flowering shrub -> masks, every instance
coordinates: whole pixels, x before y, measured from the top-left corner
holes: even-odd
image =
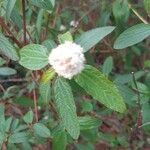
[[[72,6],[71,10],[66,7],[71,7],[68,1],[42,0],[24,0],[20,1],[16,0],[0,1],[0,78],[0,144],[0,148],[5,149],[38,149],[42,145],[42,149],[52,149],[56,150],[75,149],[79,150],[85,149],[89,150],[100,149],[103,142],[109,150],[111,148],[116,149],[120,147],[134,149],[148,144],[148,139],[142,143],[139,142],[139,138],[147,139],[147,135],[141,129],[147,125],[150,120],[150,118],[146,115],[150,113],[149,98],[149,71],[141,69],[150,67],[149,58],[144,50],[149,48],[150,25],[147,20],[139,14],[127,0],[101,1],[88,1],[89,7],[84,1],[80,2],[84,10],[77,11],[81,6]],[[149,0],[144,0],[145,10],[145,15],[150,13]],[[134,14],[142,23],[134,24],[133,18]],[[133,125],[136,124],[133,130],[128,129]],[[97,7],[101,3],[101,11]],[[132,28],[128,24],[131,19]],[[136,61],[135,55],[141,59]],[[85,14],[84,9],[89,9]],[[141,68],[140,72],[135,68]],[[144,128],[146,132],[150,128]],[[98,16],[97,12],[101,13]],[[139,66],[140,61],[143,61]]]

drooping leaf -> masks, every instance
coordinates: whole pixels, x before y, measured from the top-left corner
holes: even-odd
[[[150,36],[150,25],[146,24],[138,24],[136,25],[131,27],[126,30],[121,34],[120,35],[116,40],[114,44],[114,48],[117,49],[123,49],[136,44],[139,43],[149,36]]]
[[[91,129],[96,128],[102,124],[100,123],[102,123],[99,119],[88,116],[85,116],[77,118],[79,119],[80,129],[83,130],[87,130]]]
[[[11,14],[16,2],[16,0],[8,0],[6,8],[7,12],[6,10],[6,20],[9,21]]]
[[[112,109],[113,110],[120,112],[124,112],[126,108],[123,99],[120,94],[116,86],[110,81],[99,71],[93,67],[88,65],[86,65],[84,70],[79,74],[76,77],[75,75],[75,80],[86,92],[92,96],[93,96],[93,98],[97,100],[103,104],[107,107]]]
[[[38,44],[30,44],[24,47],[20,50],[20,55],[21,59],[20,59],[19,63],[26,68],[33,70],[37,70],[41,69],[47,65],[48,63],[48,55],[46,47],[43,46]]]
[[[118,25],[119,26],[124,24],[122,23],[125,23],[128,19],[130,10],[129,12],[129,9],[127,0],[115,0],[113,4],[113,8],[112,11],[113,9],[113,14],[115,18],[115,20]]]
[[[42,98],[42,101],[44,105],[48,105],[50,100],[51,100],[51,91],[50,82],[46,82],[48,83],[40,83],[39,90],[40,94]]]
[[[15,6],[11,13],[11,16],[10,17],[14,24],[20,29],[22,29],[22,19],[16,7]]]
[[[73,39],[71,33],[69,31],[63,34],[58,35],[58,38],[60,43],[64,43],[66,41],[71,41],[72,43]]]
[[[42,9],[41,9],[38,14],[36,23],[36,27],[39,37],[40,35],[40,33],[43,21],[44,14],[44,10]]]
[[[14,47],[13,46],[4,35],[0,33],[0,51],[9,58],[15,61],[19,60],[18,59],[18,55]]]
[[[67,140],[67,136],[65,131],[64,130],[60,130],[56,132],[53,137],[53,148],[51,149],[56,150],[66,150]]]
[[[28,129],[28,125],[26,125],[22,124],[24,125],[20,125],[15,129],[14,133],[22,132],[24,130]],[[27,132],[28,131],[24,132],[27,133]]]
[[[9,132],[10,128],[13,118],[11,117],[10,117],[6,120],[5,124],[5,128],[6,126],[5,132]]]
[[[31,109],[30,111],[25,114],[23,118],[23,119],[25,122],[26,123],[32,123],[33,119],[33,113]]]
[[[22,143],[26,141],[27,141],[27,133],[25,132],[19,132],[12,134],[9,138],[9,140],[8,138],[9,143]]]
[[[150,0],[144,0],[144,5],[147,12],[150,17]]]
[[[53,7],[53,5],[51,1],[53,0],[31,0],[32,4],[36,6],[47,10],[51,10]]]
[[[40,123],[36,123],[35,125],[34,123],[33,130],[34,128],[34,133],[39,136],[45,138],[50,138],[50,134],[51,136],[50,131],[44,124]]]
[[[16,96],[16,95],[19,91],[20,90],[18,86],[16,85],[12,85],[14,86],[9,86],[4,93],[3,97],[2,98],[2,99],[6,99],[11,97]]]
[[[21,106],[26,107],[33,107],[34,105],[33,101],[32,100],[32,99],[25,97],[17,97],[17,98],[13,100],[13,102]]]
[[[122,84],[131,83],[133,81],[133,77],[131,73],[129,74],[121,74],[123,75],[119,74],[117,75],[115,80],[113,81],[116,83]],[[137,71],[139,72],[135,72],[134,75],[136,80],[137,80],[144,76],[146,72],[144,71]]]
[[[77,118],[76,109],[73,96],[72,93],[71,88],[68,83],[67,83],[65,79],[61,78],[57,78],[57,80],[55,82],[54,88],[55,100],[59,114],[61,118],[65,128],[70,135],[75,139],[77,139],[79,135],[80,131],[78,119]]]
[[[16,70],[13,69],[8,67],[0,67],[0,76],[7,76],[16,74]]]
[[[113,68],[113,59],[110,55],[109,58],[108,56],[104,62],[103,66],[102,67],[102,72],[107,76],[110,74]]]
[[[84,51],[85,52],[86,52],[94,46],[99,42],[106,36],[112,32],[115,28],[116,27],[109,26],[107,27],[102,27],[90,30],[82,34],[81,35],[81,36],[76,39],[75,42],[83,47]]]
[[[11,125],[11,131],[14,132],[15,131],[19,124],[19,119],[14,119]]]

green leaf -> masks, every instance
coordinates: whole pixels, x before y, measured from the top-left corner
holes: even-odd
[[[116,86],[110,81],[100,72],[95,68],[91,66],[87,65],[86,65],[84,70],[79,74],[76,77],[75,75],[75,80],[86,92],[92,96],[93,96],[93,98],[97,100],[103,104],[107,107],[112,109],[113,110],[120,112],[124,112],[126,108],[123,99],[120,94]]]
[[[66,132],[62,130],[60,130],[56,132],[53,137],[53,142],[52,140],[53,146],[52,144],[53,148],[51,149],[56,150],[66,150],[67,140]]]
[[[12,22],[13,20],[14,26],[15,24],[17,28],[18,27],[20,31],[22,28],[22,19],[16,7],[15,6],[11,13],[11,17],[10,15]]]
[[[150,112],[150,107],[149,102],[145,102],[142,106],[142,118],[143,124],[150,122],[150,114],[149,116]],[[147,124],[148,126],[150,125],[148,124]]]
[[[32,123],[33,119],[33,113],[31,109],[30,111],[25,114],[23,118],[23,120],[26,122],[24,123],[30,124],[28,123]]]
[[[93,110],[93,106],[90,102],[86,101],[83,101],[81,102],[82,112],[91,112]]]
[[[13,69],[8,67],[0,67],[0,76],[7,76],[16,74],[16,70]]]
[[[41,82],[43,83],[47,83],[49,81],[53,79],[56,74],[54,69],[53,68],[49,68],[51,69],[46,70],[43,74],[41,78]]]
[[[129,74],[122,74],[124,75],[117,74],[117,76],[115,80],[113,81],[116,83],[122,84],[131,83],[133,81],[133,77],[131,73]],[[144,71],[137,71],[139,72],[135,72],[135,75],[134,73],[135,76],[136,81],[137,80],[144,76],[146,72]]]
[[[44,11],[45,10],[41,9],[38,14],[36,23],[36,27],[39,37],[40,35],[41,29],[43,21],[44,13]]]
[[[19,63],[26,68],[33,70],[39,70],[45,67],[48,63],[48,56],[46,47],[43,46],[38,44],[30,44],[24,47],[20,50],[20,55],[21,59],[20,59]]]
[[[45,103],[43,104],[48,105],[50,100],[51,100],[51,91],[50,82],[46,82],[48,83],[40,83],[39,90],[40,94],[42,98],[42,103]]]
[[[9,132],[12,121],[12,119],[14,118],[10,117],[6,120],[5,124],[6,128],[5,132]]]
[[[19,133],[15,133],[10,136],[8,141],[10,142],[8,143],[22,143],[27,141],[27,134],[24,132],[17,132]]]
[[[34,133],[40,137],[47,138],[51,137],[50,136],[50,131],[44,124],[40,123],[36,123],[35,125],[34,123],[33,130],[34,128]]]
[[[150,0],[144,0],[144,3],[145,9],[150,17]]]
[[[102,122],[98,119],[93,117],[93,118],[89,116],[85,116],[77,118],[79,119],[80,129],[83,130],[87,130],[99,127],[100,126]]]
[[[17,97],[17,98],[13,100],[13,102],[21,106],[26,107],[33,107],[34,105],[33,100],[29,98],[25,97]]]
[[[0,132],[3,133],[5,132],[5,114],[4,113],[5,109],[4,105],[1,104],[0,107]]]
[[[5,134],[0,132],[0,150],[2,147],[3,143],[5,140]]]
[[[6,10],[6,20],[9,21],[11,14],[16,2],[16,0],[8,0],[6,8],[7,12]]]
[[[94,46],[99,42],[106,36],[112,32],[115,28],[116,27],[109,26],[107,27],[103,27],[90,30],[84,33],[74,41],[82,47],[83,47],[84,51],[85,52],[86,52]]]
[[[57,80],[55,82],[54,88],[55,100],[59,114],[61,118],[65,128],[71,136],[75,139],[77,139],[79,137],[80,131],[78,119],[77,120],[76,107],[74,101],[73,95],[71,89],[71,88],[68,83],[67,83],[65,79],[61,78],[57,78]]]
[[[59,34],[58,37],[60,43],[64,43],[66,41],[71,41],[72,43],[73,39],[71,33],[69,31],[63,34]]]
[[[3,58],[0,57],[0,66],[4,65],[6,62]]]
[[[0,119],[4,118],[4,111],[5,109],[4,105],[0,104]]]
[[[29,128],[28,125],[26,125],[22,124],[24,125],[19,125],[14,131],[14,133],[16,133],[20,132]],[[26,132],[27,134],[27,131]]]
[[[14,132],[17,128],[19,124],[19,119],[14,119],[11,126],[11,132]]]
[[[47,10],[51,10],[53,8],[53,4],[52,4],[51,0],[31,0],[32,4],[36,6]]]
[[[102,67],[102,72],[107,76],[110,74],[113,68],[113,59],[110,55],[109,58],[108,56],[104,62],[103,66]]]
[[[138,24],[134,26],[129,28],[126,30],[121,34],[120,35],[116,40],[114,44],[114,48],[117,49],[123,49],[136,44],[142,41],[149,36],[150,36],[150,25],[146,24]]]
[[[144,66],[148,68],[150,68],[150,60],[146,60],[145,62],[144,60]]]
[[[120,24],[124,25],[121,23],[125,23],[128,19],[130,10],[129,12],[129,9],[127,0],[115,0],[113,4],[113,14],[115,18],[116,22],[119,26]]]
[[[56,43],[52,40],[49,39],[44,41],[43,40],[42,45],[43,45],[47,48],[50,53],[52,49],[57,47]]]
[[[9,58],[15,61],[19,60],[18,59],[18,55],[14,47],[13,46],[4,35],[0,33],[0,51]]]

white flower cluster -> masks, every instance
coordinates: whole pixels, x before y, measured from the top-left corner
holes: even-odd
[[[84,66],[85,56],[84,58],[83,49],[81,46],[69,41],[67,41],[63,44],[61,44],[57,47],[53,49],[49,56],[49,62],[55,70],[56,72],[59,76],[63,76],[65,78],[71,79],[73,76],[79,73],[83,70]]]
[[[70,23],[70,26],[73,27],[77,28],[77,27],[79,24],[79,22],[74,20],[73,19]]]
[[[61,25],[59,30],[62,31],[66,30],[66,27],[63,25]]]

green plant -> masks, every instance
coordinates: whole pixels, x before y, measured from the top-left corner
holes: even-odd
[[[42,1],[38,0],[21,0],[0,0],[0,7],[0,89],[0,147],[3,149],[31,149],[39,145],[44,145],[43,149],[50,149],[52,144],[53,150],[61,150],[69,148],[73,146],[77,149],[95,149],[97,143],[102,140],[108,143],[109,147],[116,149],[120,147],[133,149],[148,145],[149,126],[147,125],[150,120],[148,115],[150,110],[149,101],[150,90],[149,79],[149,58],[143,60],[142,64],[134,63],[137,57],[141,58],[145,58],[149,47],[150,25],[146,19],[146,11],[149,15],[149,1],[144,0],[144,5],[138,4],[135,9],[127,0],[116,0],[112,2],[104,0],[92,2],[88,0],[88,7],[84,0],[76,7],[65,1],[46,0]],[[145,5],[145,17],[141,16],[137,10],[141,10]],[[116,130],[112,134],[106,131],[108,125],[110,131]],[[141,141],[137,139],[141,136],[143,138]],[[132,131],[129,129],[136,124]],[[111,7],[107,7],[109,2]],[[144,132],[140,129],[144,127]],[[129,21],[134,19],[133,23]],[[145,133],[142,136],[141,132]],[[146,137],[147,141],[143,140]],[[133,114],[134,111],[138,112]]]

